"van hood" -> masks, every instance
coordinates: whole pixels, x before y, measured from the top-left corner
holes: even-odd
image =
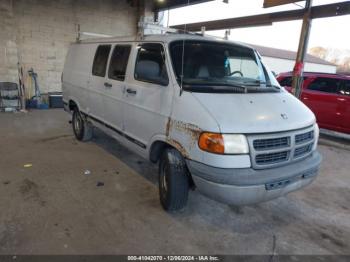
[[[193,95],[217,121],[222,133],[264,133],[286,131],[307,127],[315,123],[315,115],[305,105],[293,96],[285,91],[277,93],[259,93],[237,94],[224,94],[202,93],[192,93]]]

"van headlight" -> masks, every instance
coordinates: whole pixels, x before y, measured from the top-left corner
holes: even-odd
[[[211,153],[222,154],[249,154],[249,148],[247,140],[245,136],[241,134],[227,134],[211,133],[205,132],[200,135],[199,142],[198,144],[200,149]]]
[[[316,150],[317,144],[318,146],[319,134],[319,127],[317,123],[314,125],[314,141],[313,150]]]

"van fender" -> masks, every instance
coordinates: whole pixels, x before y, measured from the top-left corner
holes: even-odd
[[[187,159],[189,158],[189,155],[187,151],[183,145],[178,141],[167,136],[163,134],[157,134],[152,137],[149,144],[148,150],[148,154],[151,161],[152,162],[156,162],[161,152],[165,147],[170,146],[174,148],[179,151],[184,158]]]
[[[63,101],[66,102],[68,105],[69,108],[71,102],[75,103],[79,110],[81,110],[81,106],[78,99],[72,96],[69,96],[67,100],[69,101]]]

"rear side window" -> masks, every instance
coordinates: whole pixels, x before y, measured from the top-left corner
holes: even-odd
[[[321,77],[316,79],[309,85],[308,89],[311,90],[329,93],[334,93],[334,94],[338,93],[338,90],[340,85],[340,81],[339,79],[327,78],[323,78]]]
[[[292,87],[292,76],[289,76],[284,78],[280,81],[279,82],[282,87],[283,86]],[[303,78],[303,82],[304,81],[308,78],[304,76]]]
[[[286,86],[288,87],[292,86],[292,77],[286,77],[284,78],[280,81],[279,82],[281,86]]]
[[[143,44],[139,46],[139,48],[135,68],[135,79],[141,81],[153,83],[163,85],[168,85],[169,81],[166,69],[165,58],[163,46],[161,44],[151,43],[146,43],[148,44]]]
[[[106,73],[107,62],[108,60],[109,54],[111,49],[111,45],[100,45],[97,49],[97,50],[95,54],[92,72],[92,74],[96,76],[105,77]]]
[[[108,77],[115,80],[124,81],[126,73],[127,65],[131,48],[131,46],[121,46],[117,45],[119,46],[115,46],[112,56],[110,64],[108,73]]]
[[[340,94],[350,96],[350,80],[346,80],[342,83],[344,84],[340,87],[339,92]]]

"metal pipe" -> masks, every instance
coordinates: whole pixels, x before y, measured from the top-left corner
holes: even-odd
[[[300,36],[298,50],[295,64],[293,72],[292,83],[292,87],[293,93],[296,97],[300,99],[301,94],[302,90],[303,81],[304,61],[308,46],[310,31],[312,22],[311,15],[312,0],[307,0],[306,2],[304,15],[303,18],[303,22]]]

